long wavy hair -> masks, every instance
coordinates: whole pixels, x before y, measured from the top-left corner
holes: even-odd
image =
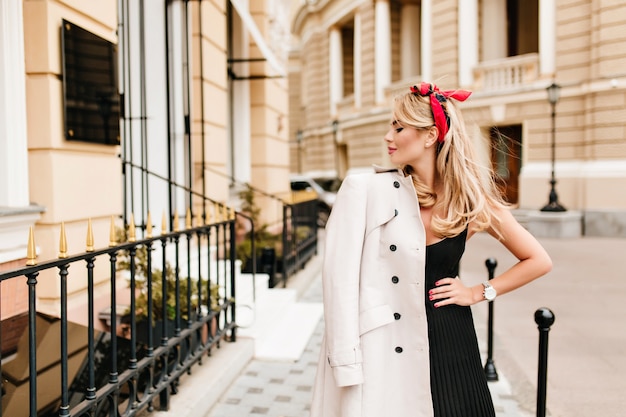
[[[458,235],[470,225],[478,232],[492,227],[498,236],[502,237],[499,226],[500,222],[495,209],[510,207],[504,200],[495,182],[493,170],[482,165],[477,160],[473,140],[467,133],[461,113],[451,98],[441,103],[450,121],[450,127],[443,141],[437,144],[436,153],[436,174],[443,184],[443,192],[439,195],[419,178],[411,166],[400,167],[406,175],[411,175],[417,194],[420,207],[435,207],[440,215],[434,214],[431,218],[430,228],[434,234],[440,237],[452,237]],[[393,118],[403,125],[421,129],[429,128],[435,125],[429,97],[410,92],[398,96],[394,99]]]

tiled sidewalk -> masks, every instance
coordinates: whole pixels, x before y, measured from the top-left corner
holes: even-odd
[[[232,386],[227,391],[220,401],[206,417],[240,417],[247,416],[270,417],[308,417],[314,379],[323,331],[323,322],[320,321],[302,355],[297,362],[252,360]],[[299,301],[304,302],[321,302],[321,286],[317,279]]]
[[[320,321],[302,355],[297,362],[252,360],[232,386],[227,391],[219,402],[205,417],[308,417],[313,383],[320,349],[323,330],[323,321]],[[489,382],[498,417],[528,417],[519,410],[516,400],[511,396],[508,382],[501,374],[499,382]],[[299,301],[321,303],[321,284],[318,276]]]

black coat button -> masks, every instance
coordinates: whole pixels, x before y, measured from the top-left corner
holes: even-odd
[[[394,313],[394,316],[395,320],[399,320],[401,318],[401,314],[397,313]]]
[[[398,353],[402,353],[403,351],[402,347],[399,347],[399,346],[395,348],[395,352]]]
[[[394,209],[394,217],[397,216],[398,216],[398,210],[396,209]]]
[[[392,283],[397,284],[399,282],[399,278],[396,276],[394,276],[391,278],[392,282]]]
[[[400,183],[398,181],[394,181],[394,182],[393,184],[395,188],[399,188],[400,187]]]
[[[389,249],[392,251],[396,251],[397,248],[396,245],[392,245],[394,244],[390,245]]]

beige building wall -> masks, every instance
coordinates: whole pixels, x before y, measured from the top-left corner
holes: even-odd
[[[626,6],[621,2],[608,3],[596,1],[577,2],[556,1],[556,66],[554,78],[562,87],[560,99],[556,106],[556,171],[558,196],[562,204],[569,209],[581,210],[590,221],[608,214],[600,232],[611,233],[607,228],[623,233],[623,221],[626,208],[626,194],[613,192],[626,186],[626,109],[624,100],[626,83],[622,69],[626,61],[626,32],[621,28],[626,15]],[[550,107],[545,91],[536,87],[534,91],[522,92],[506,97],[485,97],[489,104],[471,100],[467,104],[466,115],[473,116],[479,125],[521,123],[524,129],[523,164],[520,190],[520,208],[539,208],[547,202],[551,135]],[[480,116],[475,116],[481,109]]]
[[[39,251],[38,257],[39,261],[57,258],[59,251],[61,223],[65,225],[68,254],[85,252],[88,219],[92,218],[96,248],[108,245],[110,217],[121,213],[121,175],[118,147],[69,141],[65,139],[63,116],[63,96],[61,52],[61,20],[66,19],[112,42],[116,42],[116,2],[47,1],[23,2],[27,117],[30,200],[46,209],[35,227],[35,241]],[[60,292],[58,275],[42,274],[38,279],[37,292],[42,310],[55,313]],[[68,281],[68,293],[77,293],[87,285],[83,276]],[[106,280],[105,275],[97,275],[98,281]]]
[[[496,32],[506,24],[499,24],[506,15],[506,2],[475,0],[461,5],[459,0],[420,1],[422,12],[431,10],[427,20],[422,16],[421,26],[430,22],[431,31],[422,32],[422,44],[416,43],[415,50],[432,51],[421,58],[425,63],[413,78],[401,79],[398,70],[402,52],[398,44],[401,7],[414,2],[390,0],[392,55],[389,65],[393,79],[385,87],[387,98],[422,80],[421,69],[431,74],[430,79],[444,89],[459,88],[462,73],[471,75],[472,98],[461,104],[467,122],[488,137],[491,128],[518,125],[522,136],[518,207],[522,211],[538,210],[547,203],[550,186],[552,130],[551,108],[546,89],[554,81],[562,87],[555,114],[555,172],[559,202],[573,213],[580,213],[586,235],[626,235],[626,193],[615,192],[626,188],[626,72],[626,31],[622,28],[626,17],[625,2],[549,0],[538,0],[536,5],[537,33],[528,33],[527,24],[520,29],[519,44],[523,48],[532,48],[533,41],[539,44],[539,52],[507,57],[501,40],[506,34]],[[291,95],[290,109],[301,108],[301,113],[291,115],[291,124],[302,126],[303,136],[300,153],[292,147],[292,155],[300,155],[303,172],[313,175],[323,172],[331,172],[341,177],[350,172],[369,169],[372,164],[388,164],[382,141],[389,119],[389,105],[376,105],[374,98],[376,46],[376,6],[381,0],[356,1],[352,0],[327,1],[319,0],[301,6],[292,21],[292,31],[296,40],[290,79],[309,86],[302,89],[302,96]],[[361,59],[361,107],[348,96],[338,103],[336,115],[330,114],[329,80],[332,64],[329,60],[329,39],[333,26],[358,13],[361,20],[360,46],[354,46]],[[336,118],[339,128],[336,136],[345,148],[345,171],[333,168],[334,137],[328,126]],[[463,23],[473,22],[478,31],[475,41],[469,42],[460,22],[460,6],[464,7]],[[485,163],[490,163],[492,142],[478,139]],[[473,64],[465,49],[473,47],[478,60]],[[551,14],[553,5],[554,21],[548,21]],[[461,67],[469,61],[472,67]],[[475,16],[466,13],[475,10]]]
[[[194,167],[193,174],[193,189],[207,195],[220,204],[229,205],[228,156],[229,138],[227,133],[229,116],[228,111],[227,46],[227,28],[226,11],[227,3],[223,1],[202,2],[202,9],[199,2],[191,2],[191,30],[193,35],[192,74],[193,85],[191,101],[192,105],[192,154]],[[195,213],[202,213],[205,209],[201,198],[194,199]],[[208,218],[214,218],[218,214],[213,205],[206,207]],[[205,190],[202,183],[203,174],[205,179]],[[204,135],[205,140],[204,153],[202,144]],[[182,217],[186,213],[178,213]],[[203,170],[203,160],[205,165]]]
[[[117,44],[118,14],[118,1],[85,2],[81,0],[49,1],[23,1],[24,35],[30,200],[44,209],[34,229],[39,262],[57,258],[60,246],[60,232],[63,225],[67,239],[67,251],[70,255],[85,252],[88,220],[92,221],[96,248],[108,247],[112,219],[116,227],[122,228],[123,196],[120,153],[122,147],[67,141],[64,136],[62,67],[60,26],[62,19],[66,19],[107,40]],[[252,162],[252,186],[277,197],[260,200],[264,221],[275,224],[282,215],[281,196],[289,196],[289,154],[288,83],[285,78],[269,78],[250,82],[250,119],[229,119],[229,99],[227,17],[228,2],[224,0],[202,2],[202,33],[198,2],[189,2],[191,43],[190,59],[192,94],[190,102],[191,118],[192,188],[213,200],[231,207],[238,205],[238,197],[229,177],[230,122],[251,124]],[[38,310],[58,315],[60,291],[58,276],[42,274],[37,279]],[[86,301],[86,272],[75,270],[68,281],[69,303],[72,320],[80,321]],[[108,305],[110,297],[98,287],[106,288],[109,277],[109,259],[96,259],[96,312]],[[272,15],[267,2],[250,2],[250,12],[261,34],[268,40]],[[154,233],[160,233],[162,213],[152,212],[152,222],[156,227]],[[252,58],[263,57],[248,30]],[[267,64],[253,64],[251,70],[268,75]],[[117,288],[127,292],[127,282],[121,278]],[[202,211],[200,199],[193,199],[197,214]],[[214,209],[210,206],[208,215],[214,219]],[[5,311],[3,302],[3,319],[12,313]],[[202,156],[202,134],[206,139]],[[202,170],[206,176],[203,189]],[[180,218],[184,219],[185,213],[179,210]],[[200,49],[204,60],[201,66]]]

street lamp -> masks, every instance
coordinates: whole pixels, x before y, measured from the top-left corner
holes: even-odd
[[[551,106],[551,179],[550,181],[551,187],[549,195],[549,203],[540,210],[544,212],[563,212],[567,209],[558,203],[558,196],[555,187],[556,183],[555,174],[555,119],[556,113],[555,111],[556,105],[559,99],[559,95],[561,87],[557,84],[553,82],[547,89],[548,96],[548,100]]]

